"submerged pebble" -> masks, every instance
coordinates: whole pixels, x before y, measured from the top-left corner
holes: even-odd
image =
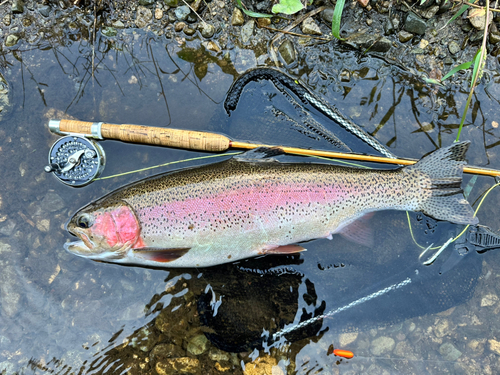
[[[187,346],[187,351],[191,354],[197,356],[202,354],[207,350],[208,346],[208,340],[204,334],[200,334],[191,338]]]
[[[395,341],[393,338],[386,336],[381,336],[372,341],[370,348],[370,352],[375,356],[378,356],[390,353],[394,349],[395,345]]]
[[[452,361],[456,361],[462,354],[453,344],[449,343],[445,343],[440,346],[439,351],[445,360]]]
[[[279,47],[278,50],[281,56],[287,65],[289,65],[296,61],[296,55],[295,48],[293,44],[290,40],[286,39]]]

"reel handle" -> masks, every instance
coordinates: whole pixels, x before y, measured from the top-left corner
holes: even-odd
[[[118,124],[97,123],[64,119],[62,120],[51,120],[49,124],[50,131],[60,134],[77,134],[100,139],[114,139],[128,142],[155,145],[195,150],[216,152],[225,151],[230,147],[231,139],[219,134],[196,131],[165,128],[147,126],[126,124],[116,125]]]

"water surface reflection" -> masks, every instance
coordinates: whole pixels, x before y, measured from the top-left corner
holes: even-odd
[[[125,30],[117,39],[100,39],[95,49],[83,40],[62,45],[42,44],[36,48],[21,45],[14,51],[4,51],[2,73],[9,85],[9,106],[0,123],[3,186],[0,203],[1,302],[0,371],[32,373],[169,373],[180,366],[192,373],[242,373],[244,364],[254,361],[290,373],[374,372],[407,373],[478,372],[499,370],[494,348],[499,296],[495,281],[499,270],[497,253],[470,254],[444,275],[438,272],[453,250],[452,246],[435,265],[423,269],[417,259],[421,250],[412,242],[405,213],[378,212],[372,221],[376,238],[375,248],[366,249],[339,238],[309,242],[307,252],[295,257],[268,257],[208,269],[162,270],[94,263],[65,253],[61,245],[69,238],[63,227],[74,210],[131,180],[123,177],[96,182],[78,191],[62,185],[43,172],[49,147],[56,138],[46,130],[47,117],[61,117],[63,113],[81,119],[223,132],[233,139],[321,148],[331,147],[328,143],[308,136],[274,113],[278,110],[300,120],[299,114],[271,83],[255,82],[246,89],[237,110],[229,118],[222,107],[226,91],[238,74],[233,61],[240,51],[221,54],[208,51],[196,40],[184,43]],[[417,157],[453,141],[468,89],[458,83],[439,89],[376,59],[359,60],[354,52],[331,51],[314,60],[313,52],[292,74],[356,121],[399,156]],[[499,168],[497,148],[500,134],[494,116],[500,96],[497,73],[489,72],[490,81],[479,87],[462,138],[471,140],[470,163]],[[104,141],[108,161],[104,176],[202,154]],[[424,246],[445,241],[460,230],[457,226],[425,220],[412,213],[411,220],[417,242]],[[351,307],[272,341],[272,335],[307,319],[340,308],[400,282],[411,277],[412,284]],[[479,213],[480,221],[494,229],[500,228],[496,206],[488,203]],[[328,353],[330,345],[355,350],[354,360],[338,360]],[[494,181],[479,177],[470,196],[473,202]],[[135,180],[156,172],[150,171],[133,175]],[[498,192],[493,192],[488,202],[495,202]]]

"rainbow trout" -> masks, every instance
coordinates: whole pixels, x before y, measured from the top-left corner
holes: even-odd
[[[84,207],[72,216],[66,229],[81,240],[64,245],[69,252],[94,260],[160,267],[199,267],[216,265],[264,254],[289,254],[305,250],[296,243],[318,238],[332,238],[332,234],[352,232],[353,222],[369,212],[388,209],[420,211],[437,219],[460,224],[474,224],[478,222],[469,203],[463,197],[461,187],[463,165],[468,143],[462,142],[437,150],[414,165],[393,170],[368,170],[324,164],[304,163],[283,163],[264,157],[271,149],[257,149],[220,163],[158,175],[123,187]]]

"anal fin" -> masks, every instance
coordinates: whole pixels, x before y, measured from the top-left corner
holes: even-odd
[[[161,263],[167,263],[175,260],[181,257],[187,253],[191,248],[164,248],[166,249],[158,248],[141,248],[139,249],[134,249],[133,251],[134,255],[141,259],[148,260]]]
[[[280,246],[276,247],[263,251],[263,254],[293,254],[305,251],[307,250],[303,247],[298,245],[283,245],[285,246]]]
[[[364,246],[369,247],[373,246],[374,242],[374,236],[373,229],[369,223],[369,219],[373,216],[374,213],[367,213],[353,222],[341,229],[338,233],[347,239],[353,242],[360,244]]]

